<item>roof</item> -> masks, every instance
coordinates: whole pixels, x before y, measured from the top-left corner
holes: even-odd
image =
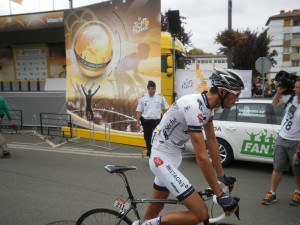
[[[227,56],[225,55],[219,55],[209,54],[206,54],[202,55],[186,55],[190,58],[227,58]]]
[[[269,18],[267,22],[266,21],[266,25],[267,27],[270,22],[270,21],[275,20],[290,19],[288,18],[300,17],[300,9],[294,9],[294,10],[286,12],[282,10],[281,12],[280,10],[280,14],[274,15],[270,17]]]

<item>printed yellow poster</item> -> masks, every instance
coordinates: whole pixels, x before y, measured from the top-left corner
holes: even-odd
[[[147,82],[151,79],[157,83],[157,89],[160,90],[160,68],[161,64],[160,57],[160,0],[115,0],[110,2],[106,2],[75,9],[66,14],[65,24],[66,63],[67,79],[66,90],[67,110],[76,120],[80,126],[88,128],[92,126],[96,130],[103,130],[104,125],[109,123],[115,132],[135,132],[135,114],[138,98],[147,92]]]

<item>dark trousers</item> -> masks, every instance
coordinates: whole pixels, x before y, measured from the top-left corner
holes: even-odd
[[[151,120],[143,119],[142,124],[144,131],[144,137],[146,144],[147,150],[147,154],[150,158],[151,151],[152,144],[151,146],[151,144],[152,134],[156,126],[159,124],[160,120]]]

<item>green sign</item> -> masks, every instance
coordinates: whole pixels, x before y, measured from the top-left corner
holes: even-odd
[[[249,139],[243,140],[243,142],[241,150],[241,154],[245,154],[249,155],[265,157],[272,157],[273,155],[273,150],[275,142],[274,138],[272,134],[268,135],[266,129],[263,129],[263,130],[255,134],[254,132],[250,133],[246,131],[245,132],[249,135]]]

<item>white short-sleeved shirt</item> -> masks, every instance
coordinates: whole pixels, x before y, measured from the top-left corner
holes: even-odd
[[[285,110],[286,110],[285,114],[281,123],[281,128],[279,134],[282,138],[289,140],[298,141],[300,141],[300,105],[298,102],[298,96],[294,96],[291,102],[288,103]],[[290,99],[291,95],[286,95],[282,98],[285,103]]]
[[[202,132],[203,128],[203,125],[212,120],[214,114],[214,110],[209,107],[207,97],[205,93],[197,94],[186,95],[177,100],[168,110],[164,115],[159,125],[156,127],[153,138],[153,147],[156,147],[156,144],[160,144],[165,143],[177,147],[173,150],[178,152],[178,148],[185,149],[185,144],[189,139],[188,132]]]
[[[136,111],[141,112],[143,117],[146,119],[160,119],[161,117],[162,109],[166,110],[170,107],[169,106],[164,96],[160,94],[155,94],[152,96],[151,97],[148,93],[144,95],[139,99]]]

